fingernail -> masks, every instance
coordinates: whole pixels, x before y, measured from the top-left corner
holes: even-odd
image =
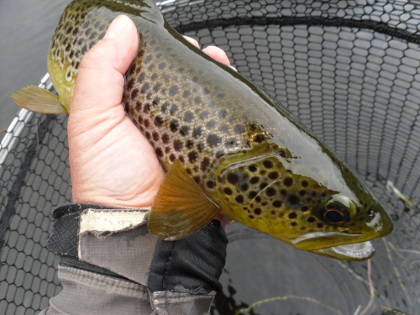
[[[112,22],[108,28],[104,37],[104,39],[111,39],[119,37],[123,32],[129,23],[129,19],[128,17],[124,15],[120,15],[112,21]]]

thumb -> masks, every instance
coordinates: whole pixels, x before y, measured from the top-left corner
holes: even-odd
[[[75,85],[70,112],[69,129],[77,134],[82,133],[94,126],[97,128],[103,121],[106,128],[112,128],[122,120],[125,116],[124,108],[121,105],[124,83],[124,74],[127,70],[135,56],[138,46],[138,37],[136,28],[133,22],[126,16],[120,15],[111,23],[103,39],[96,44],[93,48],[86,53],[81,62]]]

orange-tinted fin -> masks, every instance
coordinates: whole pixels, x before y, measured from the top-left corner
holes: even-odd
[[[148,226],[151,233],[164,240],[176,240],[184,238],[199,230],[212,220],[219,212],[220,208],[206,196],[192,178],[188,174],[180,161],[176,160],[167,174],[160,188],[156,197],[149,216]]]
[[[30,85],[32,86],[27,86],[18,91],[11,94],[11,98],[15,101],[17,105],[31,111],[46,114],[68,114],[67,110],[62,106],[58,98],[58,96],[46,90],[36,86]]]

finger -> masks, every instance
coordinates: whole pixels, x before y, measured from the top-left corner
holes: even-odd
[[[199,45],[198,41],[188,36],[184,36],[186,35],[182,36],[189,42],[196,47],[200,49],[200,45]]]
[[[202,50],[204,53],[216,60],[226,65],[230,66],[230,62],[225,52],[221,49],[215,46],[208,46]]]
[[[103,39],[100,41],[83,57],[75,84],[73,99],[70,112],[70,116],[83,113],[84,117],[97,117],[101,119],[103,113],[118,112],[120,116],[125,116],[124,111],[121,105],[124,82],[123,74],[126,72],[136,53],[138,45],[138,37],[135,25],[127,16],[121,15],[114,20],[109,27]]]

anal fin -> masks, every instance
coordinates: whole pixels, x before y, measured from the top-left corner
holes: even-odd
[[[175,240],[184,238],[199,230],[212,220],[219,212],[220,208],[206,196],[198,185],[188,174],[179,160],[176,160],[169,171],[160,187],[149,216],[148,226],[151,233],[164,240]]]
[[[68,114],[67,110],[62,106],[58,98],[58,96],[46,90],[36,86],[30,85],[32,86],[27,86],[18,91],[11,94],[11,97],[15,102],[19,106],[29,110],[35,112],[46,114]]]

